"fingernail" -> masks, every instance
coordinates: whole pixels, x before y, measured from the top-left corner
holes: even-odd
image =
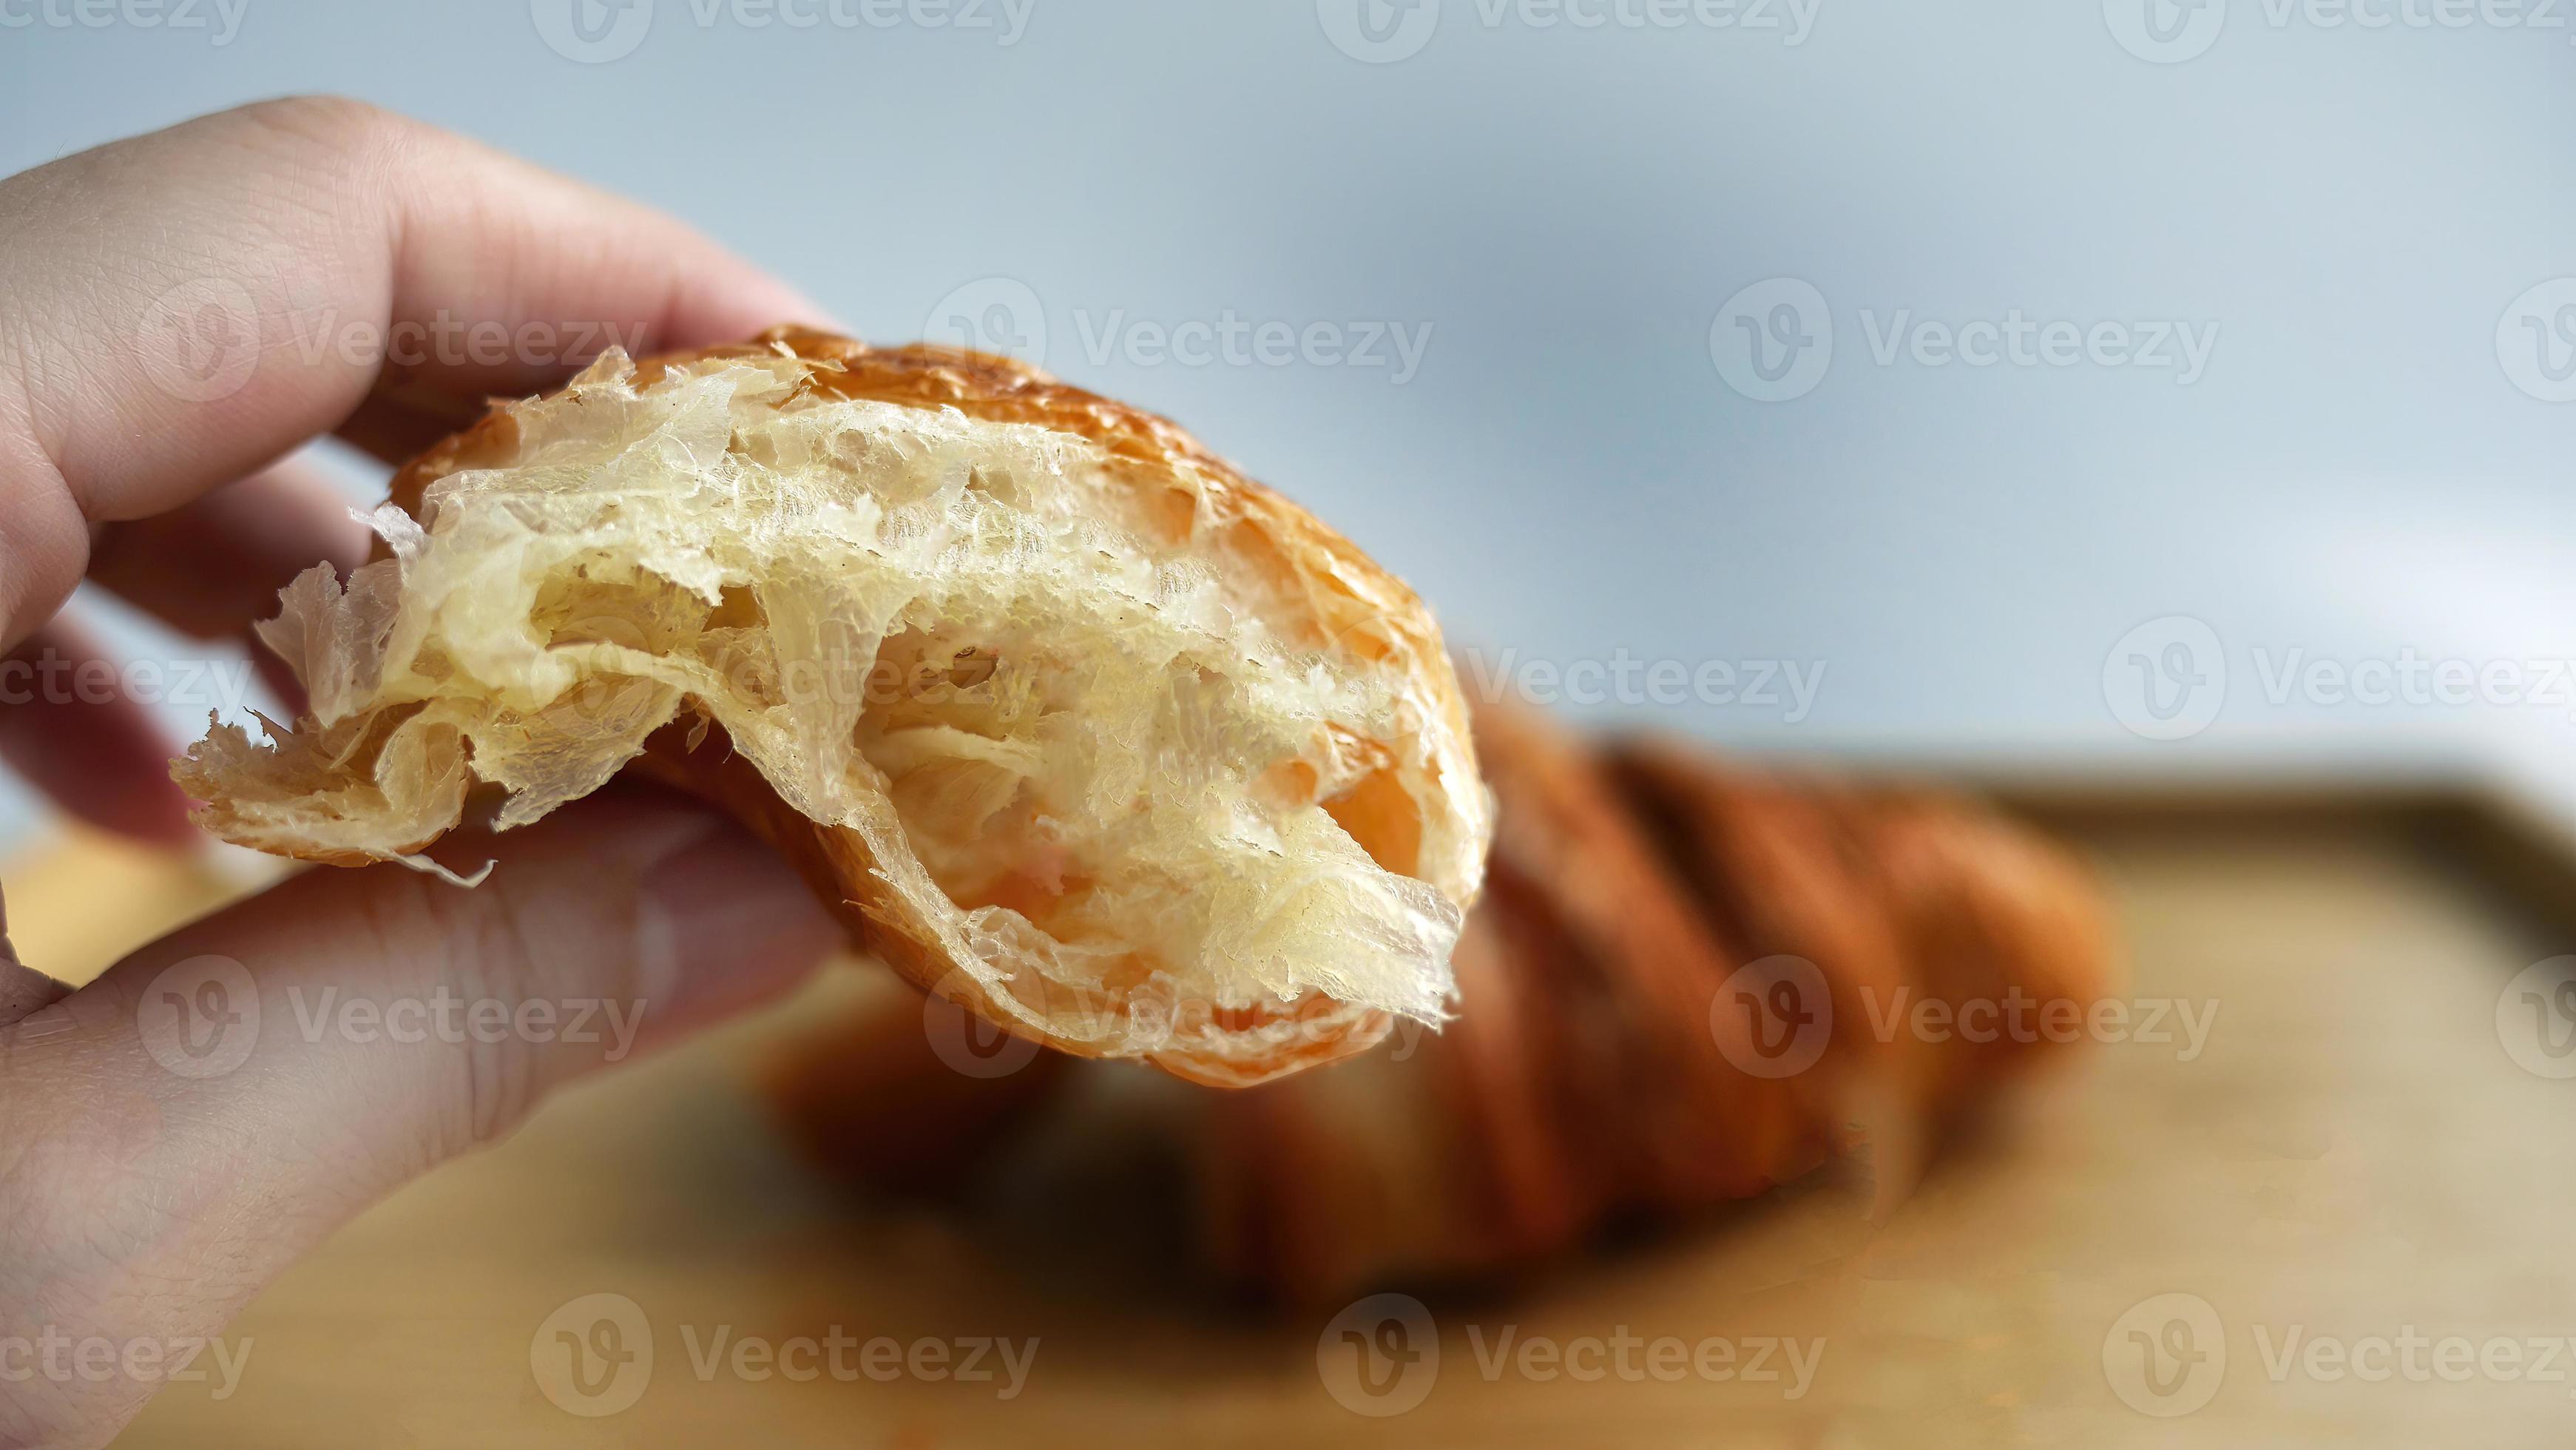
[[[639,908],[640,980],[647,1020],[665,1026],[716,1015],[765,999],[799,980],[835,944],[838,929],[783,857],[735,825],[723,823],[655,863],[643,877]]]

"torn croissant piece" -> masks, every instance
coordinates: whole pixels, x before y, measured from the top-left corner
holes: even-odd
[[[1475,723],[1481,758],[1497,793],[1499,825],[1488,886],[1456,949],[1459,1015],[1439,1033],[1410,1033],[1332,1070],[1231,1095],[1197,1094],[1192,1174],[1209,1266],[1290,1300],[1331,1299],[1374,1285],[1504,1272],[1566,1252],[1616,1221],[1677,1218],[1793,1181],[1843,1152],[1865,1149],[1885,1207],[1947,1124],[1977,1109],[2051,1037],[2035,1027],[2086,1010],[2116,979],[2103,909],[2082,866],[2058,847],[1970,802],[1928,792],[1856,787],[1729,764],[1704,748],[1653,738],[1589,747],[1531,713],[1485,709]],[[934,1175],[859,1129],[879,1108],[811,1088],[835,1052],[829,1045],[781,1065],[782,1101],[803,1141],[835,1166],[878,1181],[967,1180],[1040,1129],[1063,1136],[1045,1101],[1070,1085],[1003,1078],[939,1090],[980,1103],[951,1116]],[[921,1033],[920,1008],[896,1006],[833,1035]],[[1914,1032],[1914,1008],[1940,1002],[1957,1030]],[[872,1101],[908,1101],[910,1088],[878,1080]],[[915,1053],[922,1078],[956,1074]]]
[[[1167,423],[999,358],[920,346],[883,351],[817,332],[781,328],[751,344],[634,362],[612,351],[556,395],[506,404],[402,469],[375,520],[380,556],[342,584],[326,566],[298,578],[261,634],[305,682],[312,713],[265,743],[222,725],[173,768],[209,830],[241,845],[330,864],[407,863],[461,819],[472,789],[498,794],[497,826],[520,826],[631,771],[723,803],[787,854],[862,940],[909,979],[1015,1032],[1081,1055],[1140,1057],[1206,1084],[1246,1085],[1365,1049],[1399,1021],[1438,1022],[1451,1000],[1450,951],[1480,886],[1491,820],[1457,683],[1433,621],[1413,593],[1328,528]]]

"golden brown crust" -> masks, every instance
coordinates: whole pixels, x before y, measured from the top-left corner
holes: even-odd
[[[925,343],[883,348],[808,327],[784,324],[750,342],[657,356],[638,363],[639,385],[669,369],[708,359],[793,357],[809,364],[805,385],[827,397],[928,409],[951,409],[980,421],[1035,425],[1101,446],[1139,486],[1167,482],[1176,469],[1189,468],[1203,503],[1181,503],[1177,523],[1185,526],[1199,508],[1255,522],[1295,556],[1291,561],[1309,580],[1338,587],[1354,608],[1437,654],[1440,636],[1426,608],[1412,590],[1347,541],[1169,420],[1067,384],[1008,357]],[[437,444],[395,473],[388,500],[418,518],[426,485],[448,474],[509,453],[516,439],[516,423],[498,407],[475,425]],[[1453,691],[1445,702],[1461,735],[1468,724],[1464,697]]]
[[[981,421],[1038,425],[1092,442],[1125,465],[1131,482],[1151,485],[1184,466],[1194,471],[1205,506],[1253,521],[1295,555],[1290,561],[1307,579],[1335,588],[1347,602],[1349,621],[1381,624],[1434,656],[1441,650],[1439,631],[1415,592],[1342,537],[1166,419],[1066,384],[1011,358],[925,343],[882,348],[811,328],[783,324],[746,343],[657,356],[639,362],[639,381],[699,360],[791,356],[810,364],[806,385],[832,398],[954,410]],[[497,406],[476,424],[438,443],[399,469],[389,484],[388,501],[419,519],[427,485],[451,473],[509,455],[516,443],[517,421]],[[1468,736],[1466,699],[1452,688],[1441,702],[1457,735]],[[1349,624],[1326,635],[1347,635]]]
[[[1830,1146],[1815,1131],[1819,1085],[1807,1077],[1759,1078],[1736,1065],[1751,1059],[1744,1018],[1711,1010],[1713,990],[1743,961],[1701,926],[1683,889],[1595,756],[1578,741],[1532,713],[1488,709],[1476,719],[1480,752],[1498,795],[1509,804],[1499,824],[1494,872],[1521,880],[1572,950],[1557,962],[1583,1000],[1610,1014],[1594,1039],[1571,1044],[1569,1051],[1587,1060],[1633,1149],[1621,1175],[1655,1185],[1655,1195],[1685,1202],[1755,1193],[1813,1166]],[[1710,1152],[1712,1135],[1728,1144],[1726,1152]]]

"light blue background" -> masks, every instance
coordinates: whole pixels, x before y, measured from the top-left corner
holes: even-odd
[[[1343,528],[1417,584],[1487,660],[1795,660],[1827,670],[1811,715],[1792,725],[1780,707],[1603,705],[1604,712],[1773,748],[2115,769],[2480,769],[2568,799],[2576,693],[2556,705],[2375,707],[2267,700],[2261,672],[2286,657],[2518,660],[2576,657],[2576,405],[2527,397],[2499,360],[2497,324],[2526,288],[2576,272],[2576,2],[2559,0],[2556,28],[2326,28],[2235,0],[2206,55],[2159,65],[2125,51],[2096,0],[1825,0],[1801,45],[1774,30],[1486,25],[1475,0],[1449,0],[1418,54],[1370,65],[1333,46],[1314,0],[1038,0],[1017,43],[954,25],[763,27],[660,0],[631,55],[586,65],[548,47],[529,4],[237,0],[239,33],[46,24],[0,29],[0,170],[259,96],[334,89],[447,125],[678,212],[802,285],[872,339],[914,338],[955,288],[999,276],[1039,299],[1052,371],[1170,413]],[[2220,329],[2206,376],[2181,387],[2170,370],[1877,365],[1867,328],[1912,319],[2177,320]],[[1430,323],[1419,374],[1398,385],[1385,367],[1140,365],[1084,346],[1113,316],[1168,325],[1231,313],[1248,321]],[[1792,402],[1752,402],[1712,362],[1711,322],[1738,289],[1775,276],[1808,281],[1830,305],[1837,351],[1820,386]],[[2216,721],[2185,740],[2141,740],[2105,702],[2105,661],[2133,626],[2179,614],[2211,627],[2230,677]]]

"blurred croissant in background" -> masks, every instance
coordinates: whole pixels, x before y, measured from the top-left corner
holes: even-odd
[[[1911,1183],[1932,1143],[2049,1044],[2077,1040],[2086,1012],[2113,987],[2113,955],[2102,906],[2082,866],[2050,841],[1971,802],[1921,790],[1859,787],[1728,764],[1704,747],[1655,738],[1590,745],[1525,708],[1486,706],[1475,720],[1476,745],[1499,808],[1488,886],[1456,949],[1457,1015],[1439,1032],[1402,1036],[1346,1063],[1240,1092],[1213,1092],[1146,1072],[1026,1050],[988,1066],[959,1058],[960,1009],[906,994],[815,1030],[775,1068],[774,1088],[790,1128],[820,1161],[875,1188],[946,1193],[1075,1139],[1068,1118],[1159,1136],[1182,1170],[1201,1268],[1290,1302],[1325,1299],[1388,1284],[1489,1277],[1579,1248],[1610,1224],[1674,1219],[1767,1191],[1865,1147],[1882,1207]]]

